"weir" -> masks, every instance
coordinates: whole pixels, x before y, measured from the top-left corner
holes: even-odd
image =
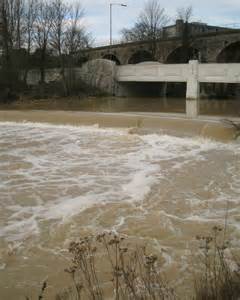
[[[192,60],[187,64],[162,64],[154,62],[143,63],[132,65],[116,66],[116,71],[115,78],[118,83],[118,87],[116,91],[117,96],[128,96],[130,92],[129,88],[125,83],[134,82],[185,82],[187,87],[186,90],[186,115],[190,118],[196,118],[199,114],[199,99],[200,83],[240,83],[240,63],[231,63],[201,64],[196,60]]]

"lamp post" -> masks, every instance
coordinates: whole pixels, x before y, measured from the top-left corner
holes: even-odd
[[[126,4],[118,3],[110,3],[110,47],[112,44],[112,6],[116,5],[118,6],[127,7],[127,6]]]

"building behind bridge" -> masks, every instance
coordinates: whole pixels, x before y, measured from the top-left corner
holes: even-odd
[[[223,31],[230,29],[231,28],[216,26],[208,25],[207,23],[197,22],[191,22],[187,24],[188,30],[190,36],[193,36],[205,33],[211,33]],[[165,26],[163,29],[162,37],[166,39],[166,38],[181,37],[183,33],[185,25],[184,21],[180,19],[178,21],[177,19],[175,24],[169,26]]]

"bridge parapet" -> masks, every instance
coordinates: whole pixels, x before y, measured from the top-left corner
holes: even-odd
[[[216,64],[199,64],[198,81],[201,82],[205,82],[224,83],[239,83],[240,81],[240,63],[218,63]]]
[[[211,63],[201,64],[196,61],[190,61],[189,64],[171,64],[149,63],[144,63],[135,65],[131,65],[117,66],[116,76],[116,80],[120,82],[132,82],[130,81],[139,82],[187,82],[194,75],[196,80],[199,82],[224,83],[240,83],[240,63],[223,63],[209,64]]]
[[[145,82],[186,82],[188,77],[189,69],[189,64],[172,64],[166,65],[168,64],[152,63],[142,63],[135,65],[130,65],[118,66],[116,76],[117,81],[122,82],[136,81]]]

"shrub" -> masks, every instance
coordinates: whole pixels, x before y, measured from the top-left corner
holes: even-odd
[[[119,300],[132,299],[136,300],[161,299],[174,299],[175,297],[173,290],[168,285],[166,281],[163,277],[157,256],[152,254],[147,254],[145,247],[137,247],[131,250],[126,244],[125,238],[114,233],[110,232],[101,234],[95,237],[86,237],[77,242],[72,242],[69,248],[72,257],[72,265],[64,271],[70,274],[73,282],[73,287],[56,296],[56,300],[71,299],[93,299],[100,300],[108,298]],[[103,260],[109,272],[106,274],[109,279],[104,278],[103,274],[97,265],[99,260]],[[106,295],[106,287],[110,287],[107,290],[110,295]]]
[[[225,238],[224,230],[218,226],[214,226],[212,230],[212,235],[206,236],[198,236],[197,239],[201,242],[200,254],[202,258],[200,265],[201,269],[201,273],[195,281],[195,300],[234,300],[240,299],[240,265],[237,258],[230,257],[229,248],[229,242]],[[230,268],[230,259],[233,264]]]

